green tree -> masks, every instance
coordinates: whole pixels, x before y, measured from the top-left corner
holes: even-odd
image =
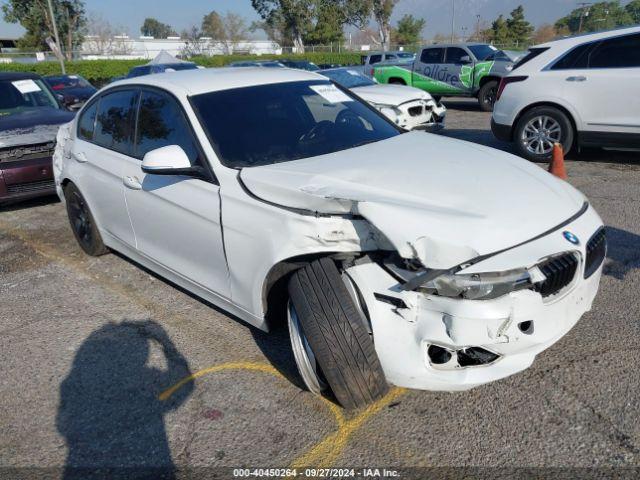
[[[202,33],[216,41],[221,42],[224,47],[225,53],[232,53],[235,44],[243,40],[246,40],[249,29],[244,18],[236,13],[228,12],[223,16],[213,11],[203,17],[201,28]]]
[[[499,17],[495,20],[493,22],[490,28],[484,32],[484,36],[494,43],[502,46],[508,44],[510,41],[510,37],[508,27],[503,15],[499,15]]]
[[[204,16],[201,25],[201,31],[204,36],[210,37],[214,40],[222,40],[225,36],[225,30],[224,23],[223,19],[221,15],[215,11],[213,11]]]
[[[383,50],[388,50],[389,48],[391,28],[390,19],[394,8],[398,1],[399,0],[372,0],[372,8],[373,16],[378,25],[379,35],[381,45]]]
[[[595,3],[592,5],[575,9],[566,16],[559,19],[555,24],[557,29],[566,28],[573,34],[581,32],[590,32],[615,28],[620,26],[631,25],[634,23],[633,12],[633,5],[629,11],[622,7],[618,1],[606,1]],[[633,2],[629,5],[632,5],[637,2]]]
[[[426,22],[423,18],[416,18],[410,14],[405,14],[398,22],[396,27],[392,32],[392,37],[394,42],[401,45],[415,45],[420,43],[422,30],[424,29]]]
[[[312,22],[315,17],[315,0],[251,0],[252,6],[263,20],[268,28],[274,29],[278,29],[290,37],[293,45],[299,54],[304,52],[304,43],[303,38],[310,30],[313,26]]]
[[[509,43],[519,46],[525,45],[529,43],[531,36],[535,29],[525,18],[523,5],[520,5],[510,13],[510,17],[506,22],[506,26],[508,30],[508,35]]]
[[[625,10],[629,15],[633,24],[640,24],[640,0],[634,0],[625,6]]]
[[[325,45],[336,42],[341,42],[344,38],[343,27],[346,20],[344,11],[341,9],[341,5],[337,2],[330,0],[317,0],[316,9],[317,7],[316,19],[314,27],[303,37],[306,44]]]
[[[26,32],[18,43],[19,47],[24,49],[49,50],[46,41],[47,37],[54,38],[53,25],[47,3],[41,0],[9,0],[1,6],[5,20],[9,23],[20,23]],[[80,0],[52,0],[53,9],[61,43],[60,50],[65,52],[67,59],[72,59],[74,51],[79,49],[84,37],[87,22],[84,2]]]
[[[161,22],[154,18],[149,17],[145,19],[143,24],[140,29],[141,34],[145,36],[151,36],[155,38],[167,38],[168,36],[177,35],[174,29],[169,25]]]

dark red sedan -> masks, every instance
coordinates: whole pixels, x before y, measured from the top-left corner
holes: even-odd
[[[73,119],[74,115],[60,104],[47,84],[37,74],[5,72],[0,74],[0,204],[21,200],[33,197],[55,193],[52,166],[52,159],[58,126]]]

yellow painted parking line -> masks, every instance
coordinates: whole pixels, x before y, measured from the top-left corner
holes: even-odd
[[[399,388],[393,388],[389,393],[352,418],[346,419],[342,409],[334,403],[322,397],[318,397],[332,414],[338,428],[335,432],[329,434],[300,457],[292,462],[292,467],[317,466],[329,467],[336,461],[353,435],[366,421],[401,396],[406,390]],[[31,247],[39,254],[50,260],[63,265],[85,276],[96,276],[88,271],[84,261],[62,255],[60,251],[50,244],[34,239],[24,230],[0,219],[0,228]],[[275,377],[284,378],[280,372],[271,365],[257,362],[230,362],[200,370],[187,377],[160,393],[159,400],[166,401],[170,396],[187,383],[208,374],[230,370],[256,371],[269,374]],[[155,313],[160,313],[155,305],[144,298],[129,291],[121,285],[108,279],[100,278],[100,283],[114,292],[124,296]]]
[[[213,373],[229,370],[237,370],[256,371],[270,374],[279,377],[284,378],[280,372],[272,366],[264,363],[250,362],[230,362],[227,363],[207,368],[198,371],[189,376],[182,379],[174,385],[160,393],[159,400],[163,401],[167,400],[170,396],[183,386],[188,383],[202,376]]]
[[[352,418],[346,420],[342,409],[332,402],[319,396],[333,415],[337,425],[337,430],[324,438],[304,454],[292,462],[292,468],[297,468],[310,466],[319,467],[317,466],[327,467],[331,466],[343,451],[353,434],[370,418],[404,394],[405,389],[395,387],[383,397]],[[264,363],[252,362],[230,362],[200,370],[182,379],[172,386],[160,393],[158,398],[162,401],[166,401],[174,393],[187,383],[208,374],[231,370],[257,371],[269,374],[280,378],[284,378],[280,372],[272,366]]]
[[[304,454],[292,462],[291,468],[314,467],[331,467],[347,445],[353,434],[370,418],[404,394],[406,390],[401,388],[396,387],[391,390],[382,398],[370,405],[363,411],[351,419],[338,422],[338,430],[327,436]]]

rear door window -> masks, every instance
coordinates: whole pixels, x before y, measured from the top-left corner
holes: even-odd
[[[557,70],[578,69],[587,68],[590,53],[596,45],[596,43],[588,43],[579,46],[573,49],[566,54],[551,67],[551,70]]]
[[[132,155],[132,143],[134,118],[139,94],[137,90],[119,90],[112,93],[108,93],[102,96],[99,103],[96,125],[94,136],[94,142],[103,147],[128,155]]]
[[[166,93],[151,91],[143,91],[140,103],[140,107],[138,116],[136,146],[136,157],[142,159],[146,153],[155,149],[171,145],[178,145],[185,151],[192,165],[198,164],[198,149],[188,122],[176,100]]]
[[[382,60],[382,56],[381,54],[377,54],[375,55],[371,55],[369,60],[369,64],[373,64],[378,63]]]
[[[429,48],[422,51],[420,59],[421,63],[430,64],[438,64],[443,63],[444,59],[444,55],[445,49],[443,48]]]

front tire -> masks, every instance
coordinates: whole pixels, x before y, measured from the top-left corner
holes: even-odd
[[[64,193],[69,221],[76,240],[84,252],[91,256],[100,256],[105,254],[109,251],[104,244],[93,216],[86,201],[78,189],[73,183],[69,183],[64,188]]]
[[[498,82],[494,80],[485,83],[480,89],[478,95],[478,99],[479,105],[482,111],[489,112],[493,111],[494,106],[497,96]]]
[[[347,409],[362,407],[385,395],[388,387],[371,337],[364,324],[355,303],[346,287],[334,262],[329,257],[315,261],[294,273],[289,282],[290,300],[303,334],[303,344],[306,341],[322,374],[321,381],[325,380],[339,403]],[[305,378],[309,373],[309,365],[303,364],[296,358],[301,375],[310,390],[318,393],[318,388],[313,382],[309,384]],[[294,344],[297,340],[292,336],[295,357],[296,348]]]
[[[514,133],[514,139],[518,153],[523,157],[536,162],[545,162],[551,160],[554,144],[559,142],[562,146],[565,154],[569,152],[574,142],[574,131],[572,123],[565,113],[555,107],[539,106],[528,111],[518,120]]]

